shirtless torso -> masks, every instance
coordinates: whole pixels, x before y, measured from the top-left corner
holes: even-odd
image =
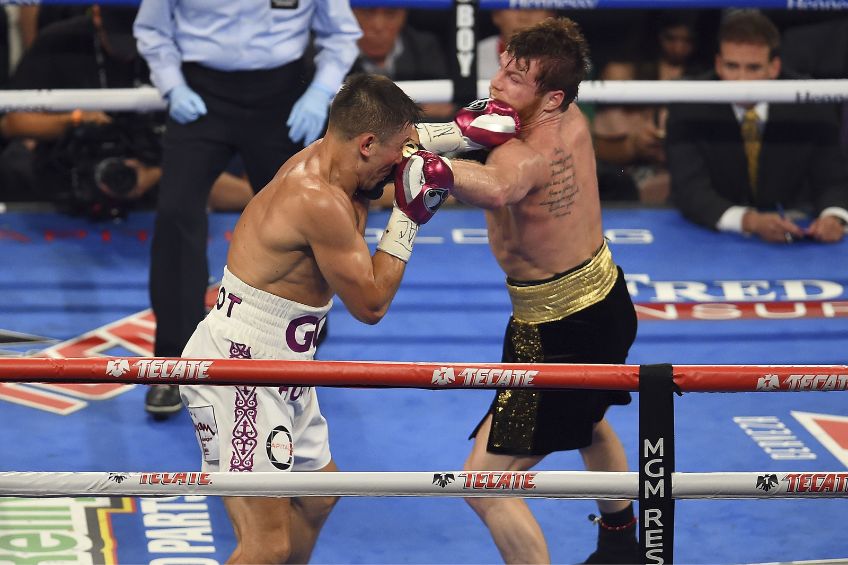
[[[308,237],[310,229],[314,228],[312,215],[332,207],[334,219],[341,220],[333,229],[346,232],[345,239],[351,239],[351,229],[362,235],[367,217],[367,203],[350,191],[330,183],[328,167],[322,165],[319,155],[319,143],[301,152],[283,166],[268,186],[259,193],[245,209],[236,226],[227,259],[228,267],[231,271],[253,287],[312,306],[321,306],[329,300],[333,292],[320,270]]]
[[[485,165],[460,160],[453,166],[456,179],[455,194],[461,201],[486,209],[489,242],[495,257],[507,276],[516,280],[543,280],[579,265],[591,257],[600,247],[603,239],[600,207],[593,149],[587,119],[573,103],[566,111],[557,111],[531,117],[523,123],[520,136],[492,150]]]
[[[400,150],[411,131],[411,126],[385,144],[382,166],[372,168],[366,176],[335,147],[338,142],[326,137],[296,155],[281,168],[273,179],[246,207],[235,228],[227,260],[231,272],[253,287],[310,306],[323,306],[336,293],[356,318],[373,324],[382,316],[399,284],[404,264],[385,254],[371,255],[363,236],[368,210],[367,201],[357,190],[376,185],[388,176],[399,159]]]
[[[499,264],[509,278],[520,280],[541,280],[575,267],[590,258],[601,245],[602,237],[600,207],[592,146],[586,118],[573,104],[567,111],[525,128],[519,141],[498,147],[490,155],[488,164],[508,166],[520,160],[527,162],[522,173],[528,186],[526,194],[518,200],[487,211],[488,234],[491,248]]]

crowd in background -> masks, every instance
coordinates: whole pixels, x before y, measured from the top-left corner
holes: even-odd
[[[164,113],[110,113],[78,111],[34,118],[33,113],[10,112],[0,122],[0,202],[52,202],[73,213],[83,213],[99,219],[119,217],[134,208],[154,208],[160,175],[161,137],[165,121]],[[102,49],[88,37],[94,27],[126,39],[130,31],[126,8],[103,7],[104,17],[94,14],[91,6],[75,5],[5,6],[0,13],[0,86],[7,89],[132,87],[150,83],[148,67],[131,45]],[[690,10],[574,10],[563,13],[579,23],[591,46],[592,66],[589,79],[628,80],[668,80],[703,77],[713,69],[722,9]],[[580,104],[592,124],[601,197],[603,201],[671,205],[671,182],[666,155],[668,109],[660,106]],[[451,12],[386,7],[353,9],[363,34],[358,43],[360,54],[350,71],[383,74],[394,80],[450,79],[456,68]],[[789,77],[848,78],[848,15],[773,10],[765,12],[781,32],[780,55]],[[478,78],[489,79],[497,69],[497,55],[513,31],[557,13],[551,10],[483,10],[478,25]],[[240,156],[236,154],[214,185],[207,206],[214,210],[239,210],[252,195]],[[424,106],[429,121],[449,120],[457,106],[449,102]],[[78,62],[82,55],[95,57],[91,66]],[[848,138],[848,127],[840,131],[843,148]]]

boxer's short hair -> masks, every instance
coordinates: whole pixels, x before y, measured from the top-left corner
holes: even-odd
[[[358,135],[368,132],[374,133],[381,140],[388,139],[409,126],[422,120],[422,112],[419,106],[399,87],[392,80],[380,75],[359,73],[349,76],[335,97],[330,109],[328,129],[336,132],[347,139],[352,139]]]
[[[567,17],[550,18],[514,34],[508,43],[506,51],[520,66],[529,67],[531,59],[537,61],[538,69],[536,83],[538,92],[548,92],[561,89],[566,93],[561,108],[566,108],[577,96],[580,82],[585,79],[589,71],[590,65],[588,44],[577,23]]]

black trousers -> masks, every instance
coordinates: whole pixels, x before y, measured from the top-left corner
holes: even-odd
[[[281,165],[303,146],[290,141],[286,124],[291,108],[308,86],[302,64],[298,61],[278,68],[268,70],[224,72],[189,63],[182,65],[187,84],[205,101],[208,113],[192,123],[179,124],[169,119],[163,139],[163,174],[160,184],[151,254],[150,297],[157,324],[155,339],[155,356],[178,357],[195,328],[205,315],[204,297],[209,280],[207,253],[208,224],[207,203],[213,182],[227,166],[234,154],[241,155],[253,191],[259,191],[271,180]]]

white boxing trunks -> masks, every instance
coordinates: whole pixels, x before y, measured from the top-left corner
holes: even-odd
[[[208,472],[223,471],[238,472],[261,471],[309,471],[321,469],[330,462],[327,422],[320,412],[315,388],[296,386],[268,387],[238,386],[180,385],[181,397],[191,416],[203,457],[202,470]],[[252,287],[236,277],[225,267],[216,303],[196,329],[183,351],[183,357],[202,358],[311,360],[314,356],[318,335],[333,301],[321,307],[306,306]]]

